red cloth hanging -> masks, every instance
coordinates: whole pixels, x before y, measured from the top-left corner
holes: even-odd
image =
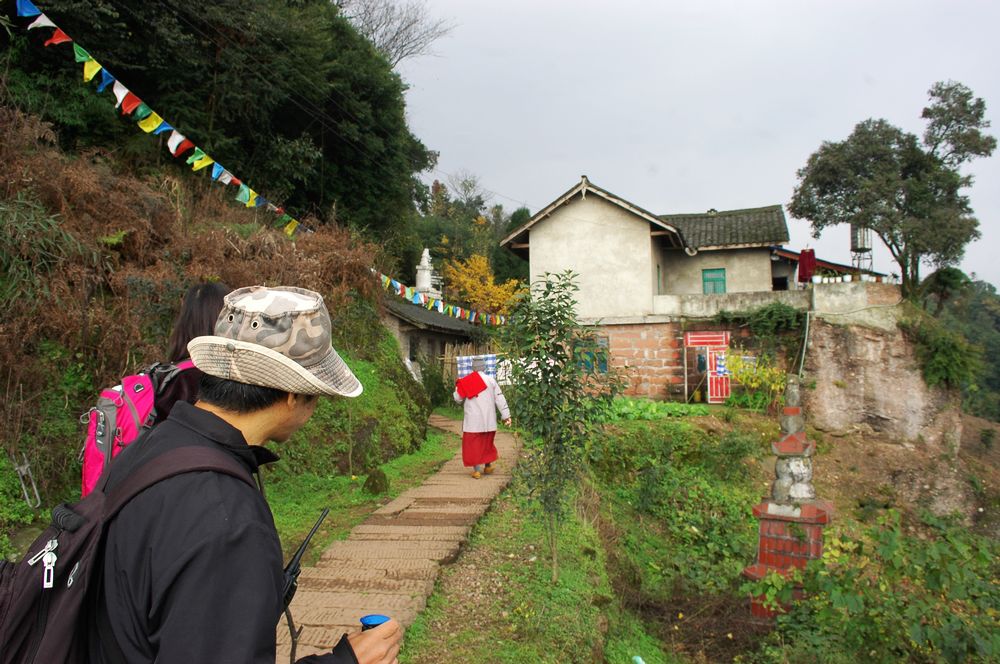
[[[809,282],[816,269],[816,261],[814,249],[803,249],[800,254],[798,268],[798,282]]]
[[[456,381],[456,390],[462,399],[474,397],[486,389],[486,385],[478,371],[474,371],[464,377]]]

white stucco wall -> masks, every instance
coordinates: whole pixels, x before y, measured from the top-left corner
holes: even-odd
[[[724,268],[726,272],[726,293],[734,293],[764,291],[772,291],[770,251],[767,247],[730,250],[700,251],[694,256],[689,256],[681,250],[663,252],[662,259],[665,264],[665,283],[662,294],[680,295],[703,294],[702,270]]]
[[[578,274],[577,313],[580,318],[600,318],[651,314],[655,265],[650,279],[651,251],[650,223],[593,194],[588,194],[585,199],[577,198],[559,208],[549,217],[535,224],[530,230],[530,269],[532,283],[546,272],[557,273],[569,269]]]

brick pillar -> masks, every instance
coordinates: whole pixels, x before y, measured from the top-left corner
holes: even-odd
[[[753,515],[760,521],[757,562],[743,570],[744,576],[757,581],[772,571],[787,573],[796,568],[803,568],[809,560],[819,558],[822,554],[823,539],[822,529],[832,519],[833,509],[831,502],[817,500],[812,482],[812,456],[815,450],[815,443],[806,437],[801,406],[800,388],[797,376],[789,375],[785,392],[785,405],[781,419],[782,438],[771,446],[777,458],[775,466],[776,478],[772,484],[771,495],[753,508]],[[763,606],[763,597],[751,597],[751,614],[755,619],[773,619],[774,613]]]

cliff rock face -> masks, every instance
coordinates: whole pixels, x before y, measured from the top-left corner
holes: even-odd
[[[817,318],[811,323],[810,344],[806,356],[806,383],[814,388],[806,391],[806,411],[816,429],[833,434],[872,431],[889,440],[905,445],[923,445],[943,453],[957,453],[961,432],[960,412],[954,395],[942,389],[928,387],[924,382],[913,347],[900,330],[854,325],[833,324]]]
[[[803,399],[811,424],[818,430],[835,437],[853,434],[867,440],[866,450],[859,461],[893,487],[899,498],[911,504],[923,504],[934,514],[969,513],[970,498],[964,476],[959,470],[958,454],[962,431],[962,421],[956,396],[942,389],[928,387],[925,383],[912,345],[898,328],[886,326],[835,324],[819,318],[812,321],[804,382]],[[893,445],[899,445],[898,452],[891,452]]]

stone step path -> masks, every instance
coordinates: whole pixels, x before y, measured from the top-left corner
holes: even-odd
[[[291,610],[296,626],[302,628],[296,654],[297,658],[329,651],[342,635],[359,629],[359,617],[371,613],[387,614],[409,627],[432,592],[440,566],[454,561],[473,526],[508,482],[519,450],[519,442],[510,433],[498,432],[496,438],[499,457],[494,474],[475,480],[463,465],[460,451],[420,486],[410,489],[376,511],[364,522],[353,529],[346,540],[335,542],[325,550],[314,567],[303,568]],[[277,628],[277,664],[287,664],[292,640],[283,616]],[[429,421],[431,426],[460,435],[462,423],[432,414]]]

